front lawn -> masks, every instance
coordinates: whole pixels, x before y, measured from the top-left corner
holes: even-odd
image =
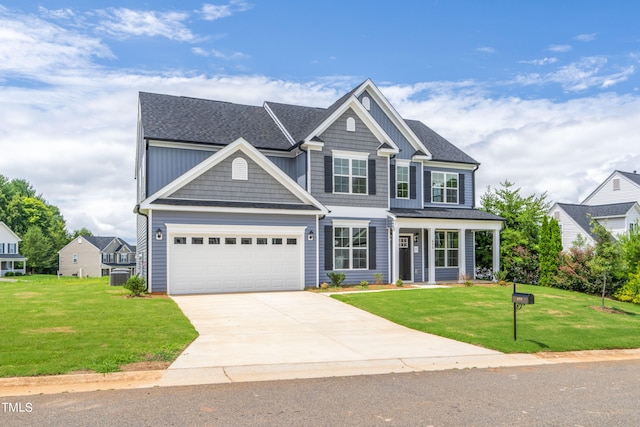
[[[186,346],[196,338],[197,332],[172,299],[161,296],[138,298],[127,298],[128,291],[121,287],[110,287],[108,278],[64,278],[58,279],[54,276],[29,276],[14,278],[20,280],[16,283],[0,282],[0,377],[61,374],[83,371],[108,372],[118,370],[124,365],[139,362],[169,362],[175,359]]]
[[[512,287],[494,286],[460,287],[367,293],[356,293],[333,295],[335,298],[407,327],[508,353],[519,352],[560,351],[606,349],[640,348],[640,305],[607,300],[605,306],[612,310],[605,312],[598,311],[602,300],[597,297],[545,287],[518,285],[518,292],[535,294],[535,304],[524,306],[517,314],[517,341],[513,341],[513,305],[511,301]]]

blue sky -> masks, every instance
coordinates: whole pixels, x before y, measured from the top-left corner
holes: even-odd
[[[131,212],[134,202],[133,164],[138,90],[193,96],[259,105],[265,100],[325,107],[366,78],[372,78],[403,116],[421,120],[483,163],[478,173],[478,195],[508,178],[527,193],[548,192],[551,201],[578,202],[615,169],[631,171],[640,168],[638,125],[640,118],[640,31],[637,24],[640,7],[635,1],[363,1],[228,0],[216,2],[71,1],[0,1],[0,175],[29,180],[49,201],[59,206],[71,229],[86,227],[101,235],[117,234],[132,239],[135,221]]]

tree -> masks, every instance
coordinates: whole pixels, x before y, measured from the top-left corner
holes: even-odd
[[[514,184],[505,179],[499,189],[493,190],[489,187],[486,193],[481,196],[480,203],[480,209],[499,216],[505,219],[505,226],[501,234],[501,256],[503,268],[508,279],[513,280],[517,277],[526,277],[530,280],[537,280],[538,272],[538,263],[537,259],[540,228],[543,220],[547,215],[550,203],[546,200],[547,196],[546,192],[539,196],[531,195],[525,197],[520,194],[520,188],[514,188]],[[477,233],[478,244],[477,248],[478,258],[482,263],[491,259],[491,254],[487,252],[490,248],[489,244],[490,238],[488,234]],[[479,263],[480,267],[485,265]],[[523,267],[527,271],[522,271]]]
[[[640,228],[637,221],[630,227],[628,232],[623,234],[618,237],[621,246],[624,262],[628,269],[628,273],[632,275],[638,272],[640,267]]]
[[[543,219],[540,235],[539,248],[540,272],[539,284],[543,286],[550,286],[554,277],[558,271],[559,263],[559,255],[562,249],[561,235],[558,222],[554,219],[549,219],[546,215]]]
[[[51,262],[51,258],[52,246],[50,241],[38,226],[31,226],[23,236],[21,246],[21,252],[27,259],[27,268],[33,273],[46,273],[50,272],[53,266]]]
[[[610,283],[609,293],[613,293],[622,282],[624,273],[623,259],[619,243],[615,239],[609,231],[601,224],[592,218],[590,218],[591,228],[591,232],[596,243],[595,248],[595,256],[588,265],[596,275],[602,279],[602,308],[604,308],[604,301],[607,290],[607,283]]]
[[[87,228],[83,227],[83,228],[75,230],[74,231],[71,236],[71,240],[72,240],[80,236],[93,236],[93,233],[89,230]]]

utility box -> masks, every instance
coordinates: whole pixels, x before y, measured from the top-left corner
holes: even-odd
[[[514,292],[512,295],[512,302],[518,304],[534,304],[534,295],[532,294]]]
[[[131,274],[130,270],[126,269],[113,269],[110,274],[110,286],[121,286],[125,284],[128,280],[130,278]]]

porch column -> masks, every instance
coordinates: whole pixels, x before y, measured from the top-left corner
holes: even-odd
[[[390,281],[391,283],[395,283],[399,278],[399,231],[400,229],[397,225],[397,220],[396,220],[392,229],[392,269]]]
[[[458,265],[459,269],[459,278],[458,283],[464,283],[466,274],[466,229],[459,229],[459,242],[458,240],[459,247],[459,261]]]
[[[493,248],[493,281],[497,283],[497,275],[500,270],[500,230],[493,230],[493,240],[492,244]]]
[[[428,253],[428,284],[432,285],[436,284],[435,269],[435,228],[428,228],[428,243],[427,247]]]

